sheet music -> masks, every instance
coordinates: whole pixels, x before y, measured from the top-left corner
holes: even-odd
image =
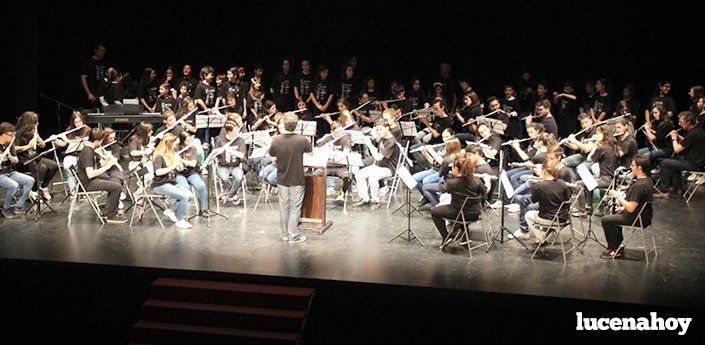
[[[307,153],[303,153],[303,165],[306,167],[326,167],[327,165],[330,152],[329,150],[324,150],[314,149],[311,156]]]
[[[402,135],[408,137],[414,137],[418,134],[415,122],[411,121],[400,121],[399,123],[401,127]]]
[[[226,116],[222,114],[217,114],[213,115],[195,115],[196,123],[196,129],[211,128],[219,128],[224,126],[225,122]],[[210,123],[207,121],[210,117]]]
[[[398,177],[402,180],[407,187],[407,188],[411,189],[415,188],[418,183],[413,177],[409,171],[405,166],[402,166],[397,169],[397,173]]]
[[[493,129],[493,131],[501,135],[505,135],[504,134],[503,122],[500,120],[484,117],[479,119],[478,120],[478,124],[482,124],[483,123],[487,125],[489,127]]]
[[[354,144],[365,144],[365,140],[364,138],[365,136],[362,131],[354,130],[347,130],[349,131],[344,131],[349,134],[351,138],[351,142]]]
[[[577,167],[576,171],[577,169],[578,174],[585,185],[588,191],[593,191],[598,185],[598,184],[591,172],[583,165],[581,164]]]
[[[434,149],[427,146],[427,151],[435,161],[439,164],[441,164],[443,160],[443,158],[438,151],[434,150]]]
[[[265,157],[268,153],[268,147],[256,147],[258,148],[254,148],[250,156],[250,158],[260,158]]]
[[[306,136],[315,136],[316,134],[317,122],[315,121],[306,121],[300,120],[297,124],[296,128],[294,132],[294,133]]]
[[[84,145],[84,140],[79,140],[81,141],[77,141],[69,142],[65,151],[65,154],[68,154],[76,152],[81,151]]]
[[[514,195],[514,189],[511,184],[506,173],[507,172],[503,170],[500,176],[501,183],[504,190],[507,198],[512,198]]]
[[[358,152],[350,152],[347,157],[349,165],[352,166],[356,166],[360,167],[364,166],[362,155]]]

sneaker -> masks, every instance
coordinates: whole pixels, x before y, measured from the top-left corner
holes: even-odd
[[[328,188],[326,194],[328,196],[333,196],[337,193],[335,193],[335,189],[333,188]]]
[[[381,204],[379,201],[372,201],[371,203],[370,210],[374,211],[379,209]]]
[[[345,199],[345,193],[342,191],[341,190],[336,198],[336,201],[344,201]]]
[[[236,195],[234,196],[228,200],[234,204],[232,205],[239,205],[241,201],[240,200],[238,195]]]
[[[657,167],[653,169],[652,168],[651,173],[653,175],[655,175],[660,173],[660,167]]]
[[[52,197],[47,187],[40,187],[39,189],[43,198],[46,200],[51,200]]]
[[[188,229],[192,227],[192,225],[188,222],[185,220],[180,220],[176,222],[175,225],[177,228]]]
[[[36,200],[38,196],[38,192],[33,190],[31,191],[30,191],[28,195],[30,200],[33,201],[35,201]]]
[[[2,212],[3,216],[8,219],[12,219],[16,217],[15,211],[13,209],[9,208],[5,209],[3,209]]]
[[[701,185],[705,184],[705,176],[702,176],[696,180],[694,184]]]
[[[209,216],[210,216],[208,211],[206,210],[202,210],[198,213],[198,217],[199,216],[203,218],[209,218]]]
[[[280,235],[281,240],[287,242],[289,241],[289,237],[287,235],[281,234]]]
[[[30,211],[30,207],[29,206],[25,206],[21,208],[17,207],[14,209],[14,213],[17,214],[25,214]]]
[[[607,259],[613,259],[611,258],[617,259],[622,258],[622,251],[615,251],[610,248],[606,248],[600,256],[600,258]]]
[[[300,235],[298,235],[288,240],[288,242],[293,244],[294,243],[298,243],[303,242],[307,239],[306,236]]]
[[[164,216],[168,217],[171,220],[175,223],[179,222],[178,221],[175,214],[172,210],[168,209],[167,209],[163,211]]]
[[[369,203],[371,201],[367,200],[363,200],[365,199],[361,200],[353,204],[353,206],[360,207],[364,206],[364,205]]]
[[[516,213],[520,212],[520,205],[515,203],[507,205],[504,207],[506,208],[508,213]]]
[[[118,208],[120,210],[124,209],[124,203],[121,201],[119,201]]]
[[[123,217],[116,214],[116,215],[106,218],[105,222],[112,224],[123,224],[127,222],[127,219]]]
[[[516,238],[520,240],[529,240],[531,237],[530,233],[528,231],[524,231],[520,229],[517,229],[513,234],[508,236],[510,238]]]
[[[418,208],[420,208],[428,204],[430,202],[425,198],[423,198],[418,202],[417,207]]]
[[[379,192],[380,196],[385,196],[389,193],[390,189],[389,187],[385,186],[381,188],[380,188]]]
[[[571,212],[571,216],[573,217],[580,218],[587,218],[588,216],[588,211],[585,211],[575,210]]]
[[[120,198],[118,199],[122,200],[125,200],[127,197],[125,193],[123,192],[120,193]]]
[[[226,204],[228,201],[227,195],[225,194],[223,194],[219,196],[218,199],[221,204]]]

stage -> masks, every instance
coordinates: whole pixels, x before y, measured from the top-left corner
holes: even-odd
[[[222,273],[229,274],[447,289],[488,293],[535,296],[682,308],[702,308],[702,292],[705,288],[705,241],[703,212],[705,200],[700,192],[688,207],[682,199],[655,202],[654,222],[659,256],[646,263],[640,250],[641,238],[635,238],[627,250],[625,259],[615,261],[598,258],[602,248],[594,242],[588,243],[584,255],[575,256],[571,253],[567,264],[563,264],[559,247],[549,248],[547,254],[530,260],[531,253],[514,241],[495,244],[487,254],[483,248],[475,250],[471,259],[465,250],[453,245],[441,254],[438,250],[440,239],[427,212],[412,217],[412,228],[426,245],[397,239],[390,244],[386,243],[406,227],[406,218],[400,214],[393,215],[383,207],[377,211],[349,206],[347,211],[337,208],[328,211],[328,216],[333,222],[333,227],[322,235],[307,234],[308,240],[297,245],[280,241],[276,196],[271,205],[260,203],[256,211],[252,210],[257,194],[248,194],[248,210],[241,205],[221,208],[231,219],[213,218],[211,227],[202,219],[193,219],[194,228],[187,230],[177,229],[167,221],[165,229],[161,229],[151,213],[146,213],[144,222],[133,225],[100,225],[88,205],[83,202],[70,227],[66,221],[68,203],[55,207],[58,212],[46,214],[36,223],[23,217],[0,222],[0,257],[6,261],[33,261],[101,265],[155,269]],[[518,214],[507,214],[507,226],[512,231],[517,228]],[[604,240],[598,217],[593,226],[599,240]],[[493,229],[497,228],[500,220],[493,214],[490,219]],[[57,203],[62,199],[57,192],[51,203]],[[481,239],[477,232],[472,238]]]

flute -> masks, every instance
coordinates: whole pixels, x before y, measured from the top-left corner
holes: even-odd
[[[116,158],[109,152],[104,149],[117,141],[112,141],[112,142],[103,146],[99,147],[93,151],[97,154],[97,155],[101,157],[101,166],[109,162],[114,160],[113,166],[115,166],[118,170],[122,172],[123,170]],[[109,161],[105,163],[102,162],[105,161]]]
[[[482,119],[487,118],[497,113],[502,112],[506,114],[506,112],[501,109],[499,109],[484,115],[477,116],[476,118],[467,121],[463,126],[468,126]]]
[[[211,111],[216,110],[220,110],[222,109],[231,107],[231,105],[226,105],[224,106],[223,106],[211,108],[206,109],[197,113],[198,115],[205,114]],[[183,117],[182,118],[183,120]]]
[[[198,109],[194,109],[180,118],[171,125],[166,128],[165,130],[150,138],[150,144],[154,143],[157,139],[162,139],[164,135],[173,129],[173,128],[195,112]]]
[[[61,137],[61,136],[65,136],[69,134],[77,131],[82,129],[87,126],[84,124],[80,126],[67,131],[57,134],[52,135],[44,141],[46,142],[44,143],[48,143],[53,141]]]
[[[8,157],[10,150],[12,147],[14,143],[15,136],[13,136],[7,148],[3,151],[2,155],[2,159],[0,160],[0,164],[4,162],[4,160]]]
[[[424,149],[430,149],[443,146],[446,144],[444,143],[438,143],[440,144],[428,145],[424,145],[420,147],[410,151],[409,153],[413,153],[421,151]]]
[[[525,142],[530,140],[534,140],[531,138],[526,138],[522,139],[516,139],[510,140],[504,143],[502,143],[502,146],[511,145],[516,142],[516,143],[520,143]]]
[[[531,119],[539,117],[542,117],[542,115],[534,115],[530,113],[529,115],[524,117],[519,120],[521,120],[525,121],[527,119]]]

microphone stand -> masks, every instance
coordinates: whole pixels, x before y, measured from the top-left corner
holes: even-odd
[[[39,218],[41,217],[42,213],[47,211],[46,209],[42,210],[42,203],[52,212],[57,212],[51,206],[48,201],[42,202],[44,198],[38,189],[37,198],[33,200],[29,210],[26,215],[28,217],[30,213],[35,212],[34,222],[38,222]],[[38,160],[49,154],[54,152],[56,148],[53,148],[40,153],[39,153],[34,157],[22,163],[25,165]],[[35,182],[39,188],[39,169],[37,166],[35,169]],[[34,211],[34,207],[36,204],[36,211]]]

